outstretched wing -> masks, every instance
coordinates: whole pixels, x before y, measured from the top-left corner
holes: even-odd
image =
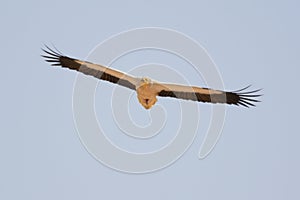
[[[95,64],[85,61],[79,60],[65,56],[60,53],[53,50],[46,46],[46,49],[41,49],[47,54],[41,56],[44,57],[46,61],[52,63],[51,65],[54,66],[59,66],[84,73],[84,74],[93,76],[99,79],[107,81],[135,90],[138,82],[138,79],[116,70],[111,69],[107,67],[101,65]]]
[[[173,84],[155,83],[155,88],[156,86],[158,91],[157,95],[163,97],[170,97],[196,101],[202,102],[217,103],[224,103],[228,104],[241,105],[247,107],[251,106],[255,106],[254,103],[259,102],[256,98],[262,95],[258,94],[255,94],[261,90],[257,90],[245,92],[250,86],[237,91],[229,92],[211,89],[207,88],[203,88],[191,86],[177,85]]]

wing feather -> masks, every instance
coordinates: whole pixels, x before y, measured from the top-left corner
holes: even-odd
[[[46,55],[42,55],[45,59],[45,61],[50,62],[52,66],[59,66],[73,70],[75,70],[84,74],[93,76],[96,78],[114,83],[131,89],[135,90],[139,79],[136,78],[128,75],[119,71],[100,65],[85,61],[79,60],[65,56],[60,53],[53,50],[46,46],[46,49],[42,49]]]
[[[249,86],[240,90],[232,92],[211,89],[209,88],[203,88],[191,86],[178,85],[174,84],[166,84],[156,83],[156,86],[158,89],[157,95],[163,97],[170,97],[182,99],[202,102],[217,103],[223,103],[236,105],[240,105],[246,107],[255,106],[255,103],[260,101],[254,98],[260,97],[262,95],[256,93],[261,90],[247,91],[249,92],[244,91],[249,88]]]

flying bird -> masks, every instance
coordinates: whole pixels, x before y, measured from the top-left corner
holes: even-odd
[[[42,55],[46,61],[51,63],[52,66],[58,66],[83,73],[83,74],[92,76],[96,78],[110,82],[136,91],[138,100],[145,109],[150,109],[157,101],[157,97],[170,97],[179,99],[213,103],[223,103],[246,107],[255,106],[256,102],[260,101],[256,99],[262,95],[256,93],[261,90],[246,91],[250,86],[244,88],[236,91],[231,92],[193,86],[181,85],[176,84],[159,82],[146,77],[139,78],[108,67],[86,61],[75,59],[64,55],[57,50],[55,51],[46,46],[46,48],[42,49],[46,55]]]

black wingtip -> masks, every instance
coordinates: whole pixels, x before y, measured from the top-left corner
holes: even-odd
[[[41,48],[41,49],[44,53],[49,54],[53,56],[62,56],[63,54],[62,52],[57,49],[54,45],[52,45],[55,50],[54,50],[48,46],[49,45],[44,44],[44,48]]]
[[[61,57],[63,56],[61,52],[59,51],[58,51],[54,46],[55,50],[51,49],[50,47],[45,44],[44,43],[44,48],[41,48],[41,50],[45,53],[40,56],[43,57],[45,61],[50,63],[53,66],[59,66],[61,65],[60,60]]]
[[[262,91],[262,89],[258,89],[249,91],[244,91],[251,87],[251,85],[249,85],[239,90],[237,90],[233,92],[232,93],[236,94],[238,98],[236,103],[234,104],[239,106],[240,105],[248,108],[251,107],[256,107],[256,103],[262,102],[261,101],[257,99],[255,99],[260,97],[264,94],[257,94],[257,93]]]

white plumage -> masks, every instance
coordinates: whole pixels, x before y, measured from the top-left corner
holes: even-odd
[[[262,95],[256,94],[259,90],[244,92],[250,86],[237,91],[229,92],[199,87],[165,83],[158,82],[147,78],[142,78],[134,77],[124,73],[101,65],[95,64],[85,61],[79,60],[65,56],[60,53],[53,50],[46,46],[47,49],[42,50],[47,54],[42,56],[46,61],[52,63],[53,66],[59,66],[80,72],[84,74],[93,76],[99,79],[108,81],[128,88],[137,91],[137,96],[139,101],[145,109],[149,109],[157,102],[157,96],[162,97],[169,97],[202,102],[218,103],[222,103],[246,106],[244,107],[254,106],[254,103],[259,102],[256,98]]]

